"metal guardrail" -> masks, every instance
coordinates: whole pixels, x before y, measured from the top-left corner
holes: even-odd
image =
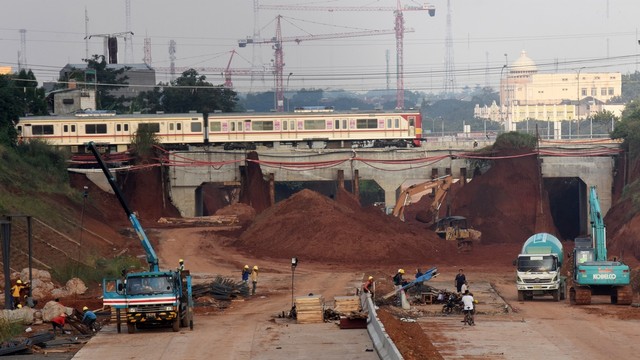
[[[400,360],[404,359],[388,334],[387,334],[383,324],[377,316],[374,304],[369,294],[363,293],[360,298],[362,309],[368,312],[367,329],[369,335],[372,340],[377,353],[380,359],[385,360]]]

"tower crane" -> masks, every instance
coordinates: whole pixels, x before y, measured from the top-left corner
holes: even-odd
[[[395,30],[373,30],[353,32],[349,32],[326,34],[283,37],[281,29],[281,21],[282,15],[276,16],[276,33],[275,37],[268,39],[264,39],[249,37],[238,41],[239,47],[243,48],[248,45],[261,44],[273,44],[272,47],[275,53],[274,69],[276,102],[276,111],[280,112],[284,111],[284,83],[283,75],[284,63],[283,42],[295,42],[298,44],[303,41],[342,38],[364,36],[373,36],[378,35],[393,34]],[[413,32],[413,29],[407,29],[406,32]]]
[[[360,7],[356,6],[337,7],[323,6],[287,5],[259,5],[259,9],[274,10],[314,11],[326,11],[330,12],[339,11],[393,11],[395,16],[395,27],[394,27],[396,39],[396,76],[397,84],[396,88],[397,94],[397,101],[396,108],[400,109],[404,108],[404,92],[403,43],[404,33],[409,32],[404,26],[404,20],[403,11],[427,11],[431,17],[435,16],[435,6],[426,4],[419,6],[402,5],[400,0],[397,0],[397,7],[374,6],[370,7],[364,6]]]
[[[94,34],[85,36],[85,40],[90,39],[93,37],[100,37],[104,38],[104,54],[107,59],[109,64],[117,64],[117,37],[129,38],[130,36],[135,35],[130,31],[126,31],[124,32],[113,33],[107,34]]]
[[[232,75],[237,75],[250,76],[261,71],[251,68],[231,68],[231,63],[233,59],[234,55],[238,54],[234,48],[229,52],[231,54],[226,67],[174,67],[152,67],[157,71],[169,72],[173,75],[177,72],[181,73],[190,69],[195,70],[200,73],[222,73],[224,78],[224,87],[229,89],[233,88]],[[269,68],[262,71],[264,72],[271,71]]]

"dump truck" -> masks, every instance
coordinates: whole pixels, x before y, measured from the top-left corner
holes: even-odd
[[[631,305],[633,296],[632,289],[630,282],[630,267],[618,259],[608,260],[607,255],[606,230],[597,193],[596,186],[590,186],[590,213],[591,237],[581,237],[574,239],[572,282],[570,289],[570,303],[577,305],[590,305],[592,295],[609,295],[612,304]]]
[[[137,328],[148,326],[171,326],[173,331],[177,332],[182,327],[189,327],[193,331],[193,306],[191,277],[189,271],[178,267],[174,270],[160,270],[159,260],[153,247],[135,214],[129,207],[127,202],[110,171],[94,143],[90,142],[87,147],[92,152],[138,236],[145,251],[150,270],[141,272],[131,272],[123,271],[122,277],[114,279],[108,278],[103,279],[103,305],[116,309],[119,318],[121,309],[126,313],[128,333],[134,333]],[[117,323],[119,332],[120,321]]]
[[[532,300],[534,296],[540,296],[551,295],[554,301],[564,300],[566,295],[566,277],[561,274],[561,271],[564,259],[564,253],[562,243],[554,236],[548,233],[537,233],[528,238],[523,245],[520,253],[514,263],[517,267],[516,272],[516,283],[519,301]]]

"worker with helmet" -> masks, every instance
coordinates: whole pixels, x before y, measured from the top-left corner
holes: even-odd
[[[404,272],[405,273],[404,269],[398,269],[397,273],[395,274],[393,278],[393,282],[396,287],[397,290],[408,283],[403,279]]]
[[[247,284],[249,279],[250,273],[251,275],[251,269],[250,271],[249,265],[245,265],[242,271],[242,282],[245,284]]]
[[[21,293],[25,287],[23,283],[19,278],[11,288],[11,292],[12,296],[13,304],[12,303],[14,310],[20,303],[20,297]]]
[[[81,321],[82,323],[90,328],[94,331],[96,330],[92,327],[96,321],[97,317],[95,313],[89,310],[88,306],[84,306],[82,310],[83,310],[83,317]]]
[[[367,280],[363,285],[362,289],[364,293],[368,293],[373,294],[374,290],[374,278],[373,276],[369,276]]]
[[[185,270],[184,265],[184,261],[183,259],[179,259],[179,265],[177,269],[178,272],[181,272]]]
[[[258,278],[258,272],[259,270],[257,265],[254,265],[250,275],[252,283],[252,295],[255,295],[256,291],[257,284]]]

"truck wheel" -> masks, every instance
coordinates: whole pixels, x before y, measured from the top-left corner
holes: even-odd
[[[557,302],[560,300],[560,289],[558,289],[554,291],[552,295],[553,296],[553,300]]]
[[[523,301],[525,300],[524,291],[518,291],[518,301]]]
[[[136,328],[135,324],[131,323],[127,323],[127,331],[130,335],[131,334],[135,333]]]
[[[177,317],[172,323],[172,328],[173,332],[178,332],[180,328],[180,321]]]

